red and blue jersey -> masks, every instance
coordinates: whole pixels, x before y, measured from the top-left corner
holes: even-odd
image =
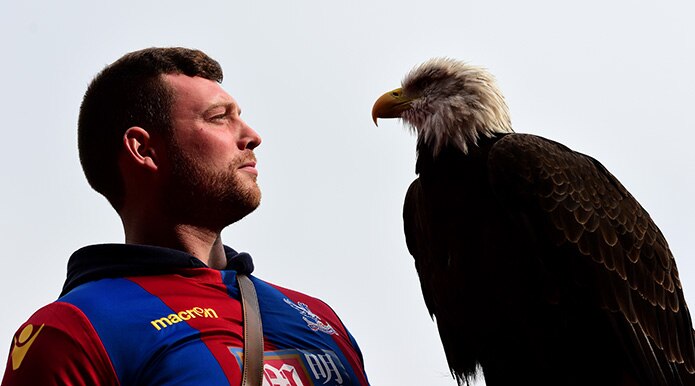
[[[84,248],[74,253],[68,265],[68,279],[59,299],[36,312],[18,331],[14,338],[2,385],[235,385],[240,385],[243,359],[243,327],[240,296],[236,278],[237,272],[250,273],[253,267],[250,257],[227,248],[228,270],[213,270],[192,256],[182,252],[158,247],[127,245],[98,245]],[[257,292],[264,332],[264,385],[368,385],[360,350],[354,339],[332,309],[318,299],[271,284],[251,276]]]

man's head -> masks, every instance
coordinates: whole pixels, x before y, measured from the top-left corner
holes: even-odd
[[[165,76],[165,80],[175,91],[176,96],[171,114],[172,133],[169,146],[169,158],[160,159],[159,165],[164,177],[163,187],[166,193],[165,210],[180,222],[190,222],[211,225],[218,228],[239,220],[257,207],[260,201],[260,191],[256,183],[257,172],[255,155],[252,150],[260,144],[261,137],[240,118],[241,111],[236,101],[215,82],[204,78],[170,74]]]
[[[242,199],[229,204],[234,208],[226,211],[238,211],[245,207],[244,214],[237,213],[232,222],[242,217],[258,205],[260,194],[255,183],[255,168],[249,166],[245,174],[234,168],[236,163],[253,159],[252,149],[260,143],[260,137],[238,117],[239,109],[235,101],[218,86],[224,76],[219,64],[201,51],[182,48],[151,48],[127,54],[100,72],[91,83],[83,99],[78,124],[78,141],[80,158],[87,180],[94,189],[105,196],[119,213],[126,199],[126,178],[121,161],[124,156],[136,155],[140,148],[157,148],[157,157],[151,157],[155,162],[157,177],[168,190],[166,205],[172,210],[187,209],[198,213],[198,205],[218,206],[217,199]],[[137,140],[129,142],[129,136],[141,138],[144,134],[149,142],[144,147]],[[219,116],[202,116],[217,111]]]

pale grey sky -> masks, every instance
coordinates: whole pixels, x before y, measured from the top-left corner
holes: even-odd
[[[3,147],[0,157],[0,232],[3,244],[4,268],[0,271],[2,360],[4,364],[15,329],[39,307],[54,300],[60,291],[69,254],[85,244],[123,241],[120,221],[104,199],[91,191],[83,178],[76,152],[76,116],[86,85],[99,70],[126,52],[150,46],[184,46],[202,49],[222,63],[225,73],[224,88],[240,102],[245,118],[265,140],[257,152],[263,198],[260,209],[224,232],[225,243],[254,255],[257,277],[325,299],[336,310],[361,345],[369,378],[373,385],[452,385],[434,323],[428,317],[402,233],[401,207],[406,189],[414,177],[414,138],[396,121],[384,121],[376,129],[370,119],[371,104],[381,93],[395,88],[408,70],[432,56],[450,56],[487,67],[495,74],[510,106],[515,130],[549,137],[599,159],[621,180],[649,212],[668,239],[677,260],[687,299],[695,303],[695,253],[693,249],[695,176],[694,121],[690,115],[695,101],[695,4],[690,1],[436,1],[295,1],[259,2],[213,1],[0,1],[0,39],[2,48],[0,101]]]

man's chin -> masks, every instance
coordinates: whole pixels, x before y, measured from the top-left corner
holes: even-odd
[[[258,199],[252,202],[248,202],[244,205],[238,205],[234,213],[231,213],[227,220],[227,224],[225,225],[230,225],[235,223],[241,220],[256,210],[260,205],[260,195]]]
[[[230,224],[238,221],[255,211],[260,206],[261,198],[261,192],[259,187],[255,182],[249,185],[242,194],[238,196],[234,206],[236,210],[232,219],[233,220]]]

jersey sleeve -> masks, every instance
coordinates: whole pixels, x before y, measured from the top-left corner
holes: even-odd
[[[54,302],[37,311],[29,320],[20,327],[13,338],[3,379],[2,386],[26,385],[118,385],[117,377],[107,354],[96,332],[84,314],[75,306],[61,302]]]

